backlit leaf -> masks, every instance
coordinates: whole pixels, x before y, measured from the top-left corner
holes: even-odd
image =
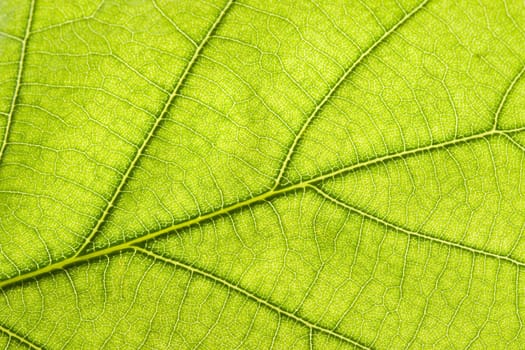
[[[160,0],[0,0],[0,347],[58,349],[293,349],[522,349],[525,342],[525,5],[523,1],[386,0],[382,1]]]

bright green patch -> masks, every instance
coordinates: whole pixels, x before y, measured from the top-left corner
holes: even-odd
[[[0,9],[0,348],[139,349],[291,349],[521,349],[525,343],[525,6],[523,1],[388,0],[384,1],[316,1],[74,0],[3,0]]]

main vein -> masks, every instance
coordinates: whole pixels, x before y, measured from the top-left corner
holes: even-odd
[[[264,201],[299,190],[332,178],[388,161],[435,150],[454,146],[459,144],[487,138],[496,135],[506,135],[510,133],[525,131],[525,128],[505,131],[490,130],[470,135],[465,137],[400,152],[399,153],[389,154],[351,165],[347,167],[326,173],[301,182],[277,189],[273,189],[250,198],[202,215],[138,237],[131,240],[81,255],[77,254],[65,259],[35,270],[30,271],[0,282],[0,288],[2,288],[27,280],[37,277],[50,272],[62,269],[70,265],[91,260],[95,258],[107,255],[124,250],[166,234],[179,231],[198,224]],[[452,245],[458,245],[453,242],[448,242]],[[470,247],[466,247],[471,251]]]
[[[233,0],[229,0],[207,32],[205,36],[195,50],[192,56],[175,86],[165,103],[162,110],[150,128],[140,147],[137,150],[132,160],[128,166],[118,185],[92,230],[86,238],[83,243],[77,250],[73,256],[75,257],[82,253],[90,243],[105,221],[113,206],[122,192],[122,190],[140,158],[164,119],[165,119],[169,109],[184,83],[197,59],[213,33],[233,4]]]
[[[166,116],[170,107],[204,47],[232,5],[234,0],[230,0],[222,10],[195,51],[192,57],[152,126],[121,179],[116,189],[93,229],[75,254],[65,259],[35,270],[27,272],[0,282],[1,288],[57,270],[73,264],[126,249],[165,234],[183,229],[199,223],[251,205],[278,196],[339,176],[358,169],[387,161],[392,159],[404,157],[419,153],[447,147],[466,142],[489,137],[493,135],[500,135],[510,138],[509,134],[525,130],[525,128],[510,130],[498,130],[492,129],[464,137],[425,146],[392,154],[388,154],[367,160],[308,179],[285,187],[277,188],[299,140],[312,120],[333,93],[342,82],[368,54],[388,36],[398,28],[424,6],[429,0],[424,1],[410,12],[361,55],[359,59],[348,69],[317,106],[299,132],[282,165],[275,186],[266,192],[245,200],[170,226],[157,231],[148,233],[140,237],[105,248],[91,252],[86,252],[87,247],[102,226],[141,156],[163,120]],[[515,83],[524,72],[522,69],[513,81],[502,98],[504,102]],[[26,42],[30,29],[30,19],[26,32]],[[500,103],[496,116],[500,112],[503,103]],[[32,16],[34,1],[32,1],[31,16]],[[456,245],[453,241],[448,243]]]

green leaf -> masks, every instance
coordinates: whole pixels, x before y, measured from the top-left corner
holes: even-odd
[[[521,349],[525,343],[525,7],[524,1],[385,0],[218,1],[169,0],[1,0],[0,15],[0,348],[64,349],[189,349],[424,349]]]

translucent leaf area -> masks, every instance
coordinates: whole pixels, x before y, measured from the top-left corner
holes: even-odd
[[[525,349],[525,3],[521,0],[229,0],[0,0],[0,349]]]

